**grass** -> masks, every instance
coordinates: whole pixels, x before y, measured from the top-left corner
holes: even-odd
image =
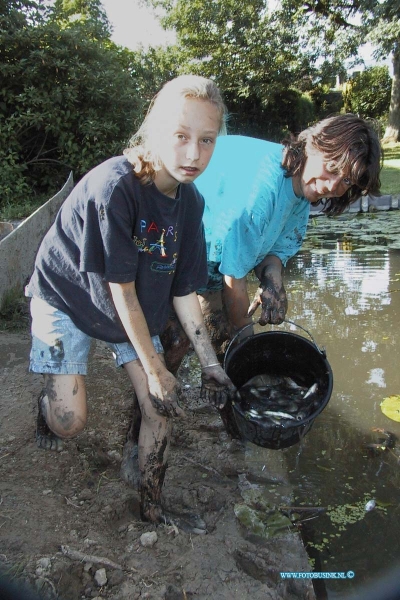
[[[0,221],[10,221],[24,219],[31,215],[34,211],[46,202],[51,196],[47,196],[37,197],[33,199],[28,199],[24,202],[13,204],[7,204],[0,209]]]
[[[20,286],[8,291],[5,295],[1,304],[0,311],[0,331],[7,331],[14,332],[28,329],[30,316],[29,315],[29,300],[24,296]]]
[[[384,154],[384,164],[381,173],[381,193],[384,194],[393,195],[400,194],[400,143],[383,144]]]

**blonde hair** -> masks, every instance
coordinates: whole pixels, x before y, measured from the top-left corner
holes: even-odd
[[[124,150],[124,154],[132,165],[137,176],[143,184],[151,183],[154,179],[156,172],[162,168],[162,163],[158,155],[157,150],[160,129],[168,119],[168,107],[174,107],[180,99],[186,99],[190,98],[203,100],[212,103],[218,110],[220,118],[219,136],[226,133],[227,110],[218,87],[212,80],[196,75],[182,75],[166,83],[154,97],[151,102],[145,118],[139,130],[132,136],[128,147]]]

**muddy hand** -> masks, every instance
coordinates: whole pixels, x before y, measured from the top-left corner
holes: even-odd
[[[152,403],[154,407],[160,415],[170,417],[184,417],[186,412],[180,407],[178,398],[179,394],[176,389],[173,393],[164,394],[163,400],[150,393],[149,396]]]
[[[252,316],[259,306],[261,305],[262,309],[261,315],[258,323],[263,326],[268,323],[277,325],[282,323],[285,318],[288,306],[286,292],[282,281],[276,283],[273,278],[267,276],[262,279],[260,287],[257,290],[254,299],[249,308],[248,312],[248,316]]]
[[[208,401],[216,407],[222,409],[225,405],[228,399],[234,395],[236,388],[220,365],[214,365],[216,366],[202,368],[202,381],[200,397],[204,400]]]
[[[181,390],[177,381],[173,375],[167,371],[158,379],[148,378],[149,384],[149,396],[154,408],[155,408],[160,415],[170,417],[176,416],[180,417],[184,417],[185,413],[179,404],[179,398],[181,395]]]

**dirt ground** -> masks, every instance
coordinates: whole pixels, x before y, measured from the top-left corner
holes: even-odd
[[[180,377],[185,393],[186,420],[175,421],[173,440],[164,490],[166,506],[194,508],[207,523],[208,535],[190,535],[172,527],[151,525],[139,521],[138,495],[119,478],[121,455],[130,412],[132,392],[123,370],[116,370],[107,349],[98,342],[93,350],[88,378],[89,418],[86,432],[66,445],[61,453],[37,450],[34,437],[37,398],[41,388],[41,377],[27,372],[30,341],[28,333],[1,333],[0,340],[1,386],[0,399],[0,567],[19,589],[32,590],[44,600],[110,599],[195,600],[314,600],[312,584],[304,579],[281,580],[280,571],[311,571],[308,559],[297,530],[287,526],[263,530],[241,523],[236,515],[250,503],[248,491],[261,490],[264,501],[274,505],[279,487],[279,502],[291,506],[291,488],[286,482],[286,471],[282,452],[230,441],[215,410],[201,402],[193,358],[181,368]]]

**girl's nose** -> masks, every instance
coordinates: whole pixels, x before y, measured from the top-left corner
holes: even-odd
[[[331,174],[325,183],[327,190],[328,191],[332,193],[333,192],[339,187],[342,180],[342,176],[339,174],[335,175]]]
[[[186,158],[187,158],[192,161],[198,160],[200,155],[199,151],[199,147],[197,142],[192,142],[188,144],[186,154]]]

